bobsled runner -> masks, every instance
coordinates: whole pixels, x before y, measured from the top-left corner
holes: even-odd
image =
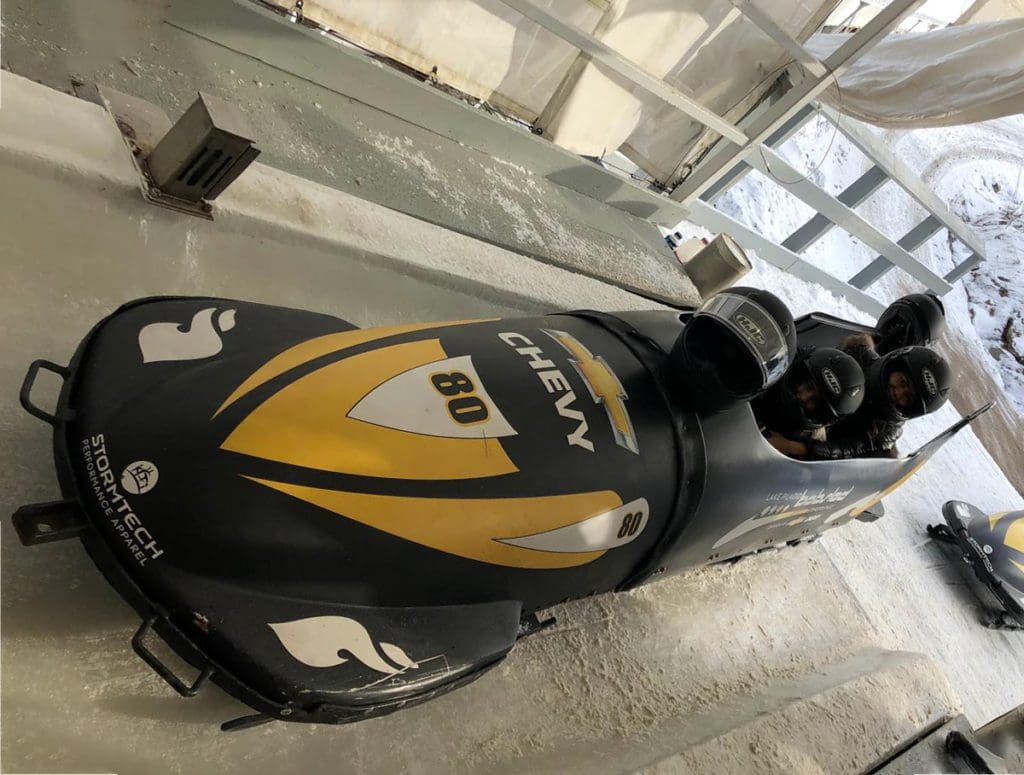
[[[610,314],[582,311],[529,318],[462,321],[361,329],[332,316],[215,298],[156,298],[129,303],[94,327],[66,366],[36,360],[20,393],[24,408],[53,426],[54,457],[63,500],[20,508],[14,523],[27,545],[77,536],[106,578],[143,617],[133,649],[178,692],[189,697],[210,680],[257,711],[224,726],[232,729],[272,719],[325,723],[351,722],[392,712],[468,683],[504,658],[518,641],[548,624],[538,613],[558,602],[635,587],[662,575],[802,542],[852,520],[878,518],[881,499],[908,479],[980,409],[905,458],[802,462],[777,453],[760,434],[748,400],[784,372],[798,340],[834,344],[859,327],[824,315],[794,320],[757,294],[731,289],[695,310]],[[57,406],[49,411],[34,403],[31,388],[40,369],[64,378]],[[152,652],[153,632],[199,672],[187,682]]]
[[[943,507],[942,512],[945,524],[928,525],[928,535],[956,548],[962,560],[971,567],[977,582],[975,586],[980,600],[985,601],[994,598],[997,604],[995,610],[988,610],[981,622],[991,629],[1010,630],[1024,630],[1024,510],[1000,512],[988,515],[971,504],[961,501],[949,501]]]

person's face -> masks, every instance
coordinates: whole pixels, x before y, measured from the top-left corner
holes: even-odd
[[[916,397],[916,393],[914,387],[907,374],[901,371],[895,371],[889,376],[887,386],[888,396],[891,402],[902,409],[909,408],[913,403]]]
[[[795,391],[797,399],[805,411],[814,412],[820,407],[820,395],[816,385],[812,382],[806,382],[798,384]]]

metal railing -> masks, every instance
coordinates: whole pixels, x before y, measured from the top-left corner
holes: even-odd
[[[691,221],[710,230],[730,233],[743,247],[757,251],[759,257],[801,278],[817,282],[874,315],[884,306],[863,291],[895,266],[941,296],[950,290],[953,283],[984,258],[983,247],[973,232],[925,187],[918,178],[867,134],[856,130],[849,121],[837,122],[838,129],[872,160],[873,166],[838,196],[832,196],[796,171],[774,150],[819,111],[835,122],[837,118],[830,109],[814,104],[817,97],[900,22],[923,4],[924,0],[893,0],[825,60],[819,61],[749,0],[729,0],[742,14],[791,55],[802,77],[773,103],[751,113],[742,125],[733,123],[702,105],[696,98],[643,70],[595,37],[560,20],[528,0],[500,0],[580,51],[580,60],[596,62],[722,135],[690,175],[673,189],[669,197],[683,205]],[[757,169],[816,210],[817,214],[780,244],[761,236],[748,226],[715,209],[712,202],[751,169]],[[890,178],[901,186],[927,210],[929,215],[898,240],[891,239],[857,213],[855,208]],[[870,265],[845,281],[811,264],[800,254],[837,225],[879,253]],[[944,227],[971,249],[970,257],[944,276],[939,276],[910,253]],[[779,175],[795,183],[780,182]]]

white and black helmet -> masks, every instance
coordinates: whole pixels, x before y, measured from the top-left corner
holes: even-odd
[[[877,339],[877,350],[881,355],[906,346],[925,346],[937,339],[945,331],[945,320],[944,307],[938,296],[933,293],[915,293],[900,298],[890,304],[883,312],[876,325]]]
[[[674,345],[671,357],[675,371],[690,384],[689,392],[699,410],[720,409],[737,402],[747,400],[763,392],[781,378],[790,366],[796,350],[796,333],[792,315],[784,303],[768,291],[737,286],[711,297],[693,314]]]

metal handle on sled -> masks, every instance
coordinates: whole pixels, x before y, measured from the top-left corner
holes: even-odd
[[[25,377],[19,395],[20,403],[25,410],[34,416],[53,426],[62,421],[68,421],[74,418],[74,412],[67,410],[58,410],[55,414],[51,414],[32,403],[31,394],[36,379],[40,370],[44,369],[58,375],[64,380],[71,374],[69,369],[47,360],[40,359],[35,361],[31,364]]]
[[[144,620],[132,639],[131,644],[136,654],[144,661],[179,694],[184,697],[194,697],[211,676],[214,671],[213,664],[207,664],[200,673],[192,684],[188,685],[147,648],[143,641],[160,616],[155,614]]]

